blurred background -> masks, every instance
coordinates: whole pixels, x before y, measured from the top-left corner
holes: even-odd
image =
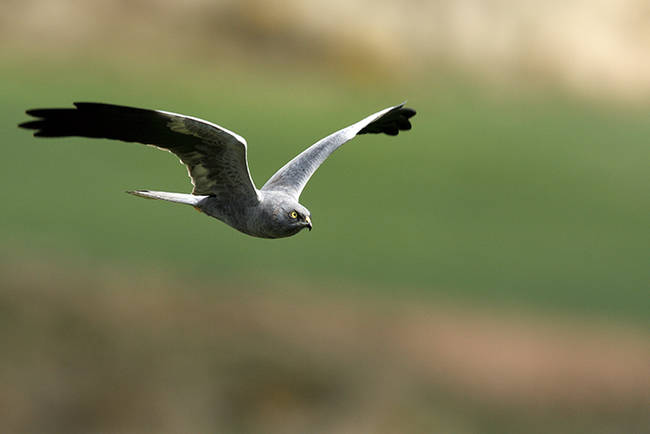
[[[3,0],[0,4],[0,114],[4,164],[0,174],[0,338],[0,432],[447,433],[650,433],[650,3],[646,0],[561,1],[513,0],[306,1],[292,0],[83,1]],[[284,240],[256,240],[180,205],[140,200],[123,193],[138,188],[190,192],[186,171],[174,156],[145,146],[79,138],[37,140],[16,127],[28,108],[69,106],[74,101],[95,101],[169,110],[208,119],[247,138],[251,171],[258,186],[298,152],[328,134],[382,108],[405,100],[418,111],[413,130],[395,137],[361,136],[330,158],[310,182],[300,201],[311,210],[315,229]]]

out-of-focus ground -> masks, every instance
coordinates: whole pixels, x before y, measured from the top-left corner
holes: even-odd
[[[305,288],[282,286],[252,293],[244,288],[179,280],[162,272],[145,274],[97,268],[90,274],[36,262],[6,262],[0,270],[0,332],[5,350],[0,362],[0,426],[4,432],[258,432],[273,433],[326,432],[359,433],[428,432],[647,433],[650,392],[650,345],[647,330],[557,318],[555,323],[494,311],[490,313],[453,304],[425,305],[411,301],[388,303],[346,296],[306,296]]]
[[[563,1],[455,0],[389,2],[231,1],[11,1],[0,2],[0,127],[3,161],[0,177],[0,432],[275,432],[380,433],[407,432],[484,433],[650,433],[650,266],[650,170],[650,5],[644,0]],[[291,157],[316,140],[380,108],[406,100],[418,111],[413,130],[396,137],[360,136],[329,159],[311,180],[300,201],[311,210],[315,229],[286,240],[253,240],[186,207],[130,197],[123,190],[142,188],[187,192],[191,188],[185,171],[172,155],[142,146],[76,138],[37,140],[16,127],[28,108],[97,101],[163,109],[202,117],[235,131],[248,139],[251,173],[258,186]]]
[[[192,0],[181,2],[166,0],[143,0],[118,2],[63,0],[56,1],[25,0],[4,2],[0,19],[1,45],[24,52],[48,52],[53,55],[91,53],[102,56],[131,53],[141,58],[173,58],[198,63],[222,64],[235,58],[279,63],[315,64],[340,73],[371,79],[375,76],[407,76],[416,71],[428,71],[445,66],[464,71],[475,79],[510,85],[514,83],[550,83],[584,94],[643,103],[650,95],[650,6],[647,0],[549,0],[412,0],[401,2],[369,0],[348,1],[254,0]]]

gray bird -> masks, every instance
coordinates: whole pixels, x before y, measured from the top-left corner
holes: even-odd
[[[247,142],[239,135],[215,124],[197,118],[164,111],[144,109],[100,103],[74,103],[75,108],[33,109],[25,113],[39,119],[19,124],[23,128],[35,130],[34,137],[56,137],[75,136],[114,139],[151,145],[175,153],[187,168],[193,187],[192,194],[187,194],[145,190],[137,190],[127,192],[136,196],[191,205],[200,211],[219,220],[248,235],[264,238],[279,238],[291,236],[305,228],[312,229],[311,215],[308,209],[299,203],[299,196],[312,175],[331,153],[358,134],[373,133],[398,134],[400,130],[412,129],[409,120],[416,112],[402,104],[384,109],[326,137],[305,150],[280,169],[258,190],[253,183],[247,163]]]

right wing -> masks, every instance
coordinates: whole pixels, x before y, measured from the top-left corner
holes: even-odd
[[[400,130],[411,130],[409,119],[416,114],[415,110],[404,107],[404,103],[396,106],[390,107],[371,115],[356,123],[332,134],[319,141],[301,153],[276,172],[263,186],[261,190],[283,191],[291,195],[297,200],[312,175],[329,156],[333,152],[346,142],[354,138],[357,134],[374,133],[384,133],[390,135],[397,135]]]

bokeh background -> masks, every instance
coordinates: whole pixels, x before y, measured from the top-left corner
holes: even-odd
[[[646,0],[561,1],[459,0],[358,1],[224,0],[153,1],[3,0],[0,4],[0,114],[3,162],[0,174],[0,432],[447,433],[650,433],[650,3]],[[37,140],[16,127],[27,108],[68,106],[74,101],[96,101],[170,110],[212,120],[248,138],[251,174],[258,186],[287,161],[314,141],[375,111],[404,100],[418,111],[413,130],[397,137],[362,136],[349,143],[319,169],[300,199],[313,213],[314,231],[283,240],[256,240],[182,206],[125,196],[125,189],[191,190],[186,173],[174,156],[145,146],[76,138]]]

